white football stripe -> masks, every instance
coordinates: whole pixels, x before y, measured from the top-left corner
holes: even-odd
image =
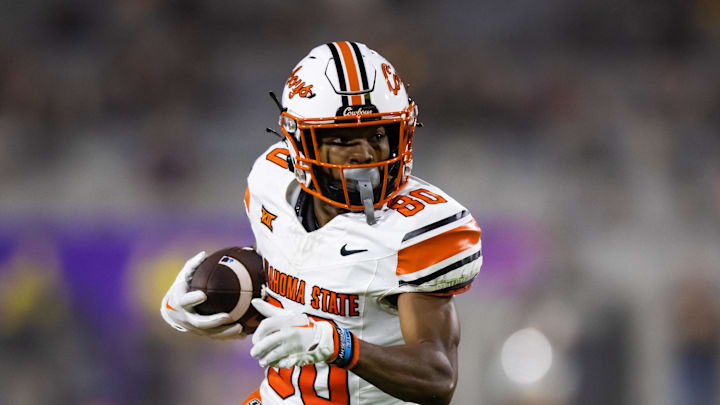
[[[227,266],[234,272],[240,281],[241,291],[238,302],[234,308],[229,314],[232,320],[236,321],[242,317],[249,308],[252,297],[252,281],[248,271],[242,263],[236,259],[229,257],[231,259],[226,262],[222,262],[223,259],[229,256],[224,256],[220,260],[220,264]]]

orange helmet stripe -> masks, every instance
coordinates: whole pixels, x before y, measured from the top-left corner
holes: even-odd
[[[360,85],[357,65],[356,65],[350,45],[346,42],[336,42],[337,45],[341,52],[345,67],[345,70],[348,78],[349,86],[349,91],[356,92],[361,90]],[[362,96],[358,95],[353,95],[351,98],[351,105],[362,105]]]

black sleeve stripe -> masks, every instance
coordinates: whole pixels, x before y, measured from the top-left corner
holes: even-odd
[[[463,210],[463,211],[428,225],[410,232],[405,235],[402,242],[404,242],[425,233],[458,220],[470,214],[467,210]]]
[[[426,276],[419,278],[415,280],[409,281],[400,280],[399,284],[400,286],[409,285],[418,286],[439,277],[463,266],[476,260],[482,256],[482,251],[480,250],[472,255],[471,255],[449,265],[441,269]]]

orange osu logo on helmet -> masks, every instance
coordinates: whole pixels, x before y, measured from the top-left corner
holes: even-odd
[[[402,83],[400,78],[397,74],[393,72],[392,68],[387,64],[382,63],[382,70],[387,83],[389,89],[396,95],[400,89]],[[390,81],[392,76],[392,82]]]
[[[313,85],[306,85],[305,81],[304,81],[297,76],[297,72],[301,70],[302,66],[298,66],[291,74],[287,82],[287,87],[292,90],[288,94],[288,98],[293,98],[296,94],[303,98],[312,98],[316,95],[312,91]]]

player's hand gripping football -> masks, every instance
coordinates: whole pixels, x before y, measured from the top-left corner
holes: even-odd
[[[186,262],[176,279],[161,302],[161,315],[168,324],[179,331],[185,332],[189,331],[195,334],[216,339],[231,339],[244,337],[242,325],[232,322],[230,315],[226,313],[220,313],[204,316],[196,313],[192,308],[205,301],[207,297],[203,291],[189,291],[189,284],[196,269],[205,258],[207,253],[202,251]]]
[[[252,338],[253,346],[250,352],[251,356],[256,357],[262,367],[270,366],[281,368],[291,368],[295,366],[301,366],[312,363],[326,362],[335,358],[338,353],[336,327],[328,321],[314,321],[304,314],[299,314],[273,305],[260,299],[253,299],[252,304],[260,313],[266,317],[260,324]]]

